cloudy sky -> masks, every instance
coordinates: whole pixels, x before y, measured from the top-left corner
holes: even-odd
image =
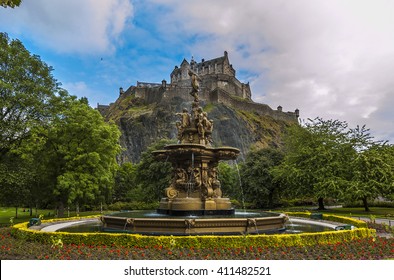
[[[127,88],[138,81],[159,82],[163,79],[170,80],[170,72],[185,58],[190,61],[192,56],[197,60],[220,57],[226,49],[240,81],[251,83],[253,101],[269,104],[274,109],[280,104],[286,112],[299,108],[303,119],[319,117],[347,121],[352,127],[365,124],[376,138],[394,143],[394,23],[394,1],[300,0],[242,0],[191,1],[181,0],[66,0],[24,0],[19,8],[0,8],[0,31],[8,33],[10,37],[20,39],[29,51],[40,56],[48,64],[54,67],[54,75],[71,94],[88,97],[91,105],[111,103],[117,98],[119,87]]]

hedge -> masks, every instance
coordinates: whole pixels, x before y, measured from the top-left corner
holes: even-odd
[[[37,241],[43,243],[51,243],[55,240],[60,240],[66,244],[81,244],[99,246],[97,245],[135,247],[150,247],[161,246],[169,248],[236,248],[253,247],[308,246],[323,244],[330,244],[375,236],[376,230],[365,228],[358,228],[353,230],[331,231],[316,233],[286,234],[262,235],[213,236],[148,236],[136,234],[118,233],[77,233],[55,232],[46,232],[29,229],[26,223],[21,223],[13,226],[12,234],[16,237],[29,241]]]

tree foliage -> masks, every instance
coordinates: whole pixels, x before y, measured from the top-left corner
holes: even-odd
[[[173,141],[166,139],[162,139],[157,142],[150,145],[146,151],[142,153],[140,162],[138,164],[136,170],[136,184],[139,188],[143,190],[145,202],[150,202],[159,201],[164,194],[164,189],[168,187],[170,184],[172,176],[172,168],[170,162],[163,162],[157,161],[154,157],[152,153],[153,151],[162,149],[165,145],[173,143]]]
[[[0,33],[0,155],[3,156],[12,149],[19,146],[21,142],[29,137],[32,130],[37,127],[47,124],[50,120],[53,110],[51,101],[60,90],[58,83],[53,77],[51,73],[53,69],[41,61],[40,57],[35,55],[30,54],[19,40],[10,40],[6,33]]]
[[[51,167],[46,170],[45,183],[53,186],[53,194],[60,204],[70,205],[72,203],[91,203],[97,200],[102,200],[111,195],[115,171],[117,167],[116,156],[120,151],[118,141],[120,133],[116,125],[106,123],[98,111],[91,108],[82,100],[77,100],[74,96],[63,95],[61,109],[48,128],[36,130],[37,138],[41,137],[44,142],[35,157],[45,158],[44,164]]]
[[[389,166],[382,164],[388,160],[388,154],[380,151],[379,147],[384,147],[385,143],[374,140],[365,127],[349,128],[347,122],[335,120],[325,120],[317,118],[301,126],[291,126],[285,139],[285,158],[283,163],[274,170],[275,178],[282,181],[287,187],[288,192],[296,197],[303,195],[317,198],[319,203],[319,209],[324,209],[323,198],[335,198],[342,199],[351,197],[355,199],[372,198],[376,197],[391,176]],[[378,178],[379,174],[387,179]]]
[[[127,202],[142,201],[144,200],[144,196],[142,188],[140,188],[136,181],[137,169],[138,165],[130,162],[126,162],[121,165],[117,171],[115,177],[115,182],[113,194],[112,196],[113,202]]]
[[[227,162],[219,162],[218,167],[218,178],[221,183],[221,189],[223,193],[223,196],[228,197],[231,199],[235,199],[239,202],[242,202],[244,199],[242,189],[242,183],[240,175],[238,172],[238,166],[234,164],[230,164]]]
[[[281,187],[280,182],[275,180],[272,173],[272,169],[277,166],[282,162],[284,155],[280,150],[273,148],[263,148],[265,149],[253,150],[248,153],[245,161],[241,166],[241,174],[243,182],[243,187],[245,198],[248,202],[253,202],[258,208],[273,208],[275,195],[277,195]]]
[[[22,205],[27,205],[29,200],[30,192],[30,186],[33,181],[35,177],[29,168],[25,160],[14,154],[6,154],[0,163],[0,201],[3,205],[8,206],[12,206],[17,208]],[[17,217],[17,210],[16,212],[16,219]]]
[[[372,200],[381,197],[390,197],[394,192],[394,173],[393,156],[390,150],[393,147],[385,146],[377,146],[375,147],[371,147],[367,150],[359,152],[352,162],[350,162],[351,177],[348,184],[345,195],[346,199],[358,200],[362,200],[366,212],[369,211],[368,200]]]
[[[23,0],[0,0],[0,6],[4,7],[4,8],[8,7],[15,8],[15,7],[20,5],[22,1]]]
[[[10,40],[6,33],[0,33],[0,164],[2,170],[7,170],[7,176],[0,176],[2,199],[15,204],[48,204],[56,202],[61,205],[68,205],[72,203],[91,203],[108,199],[112,194],[114,173],[117,167],[116,156],[120,150],[118,142],[120,133],[116,125],[106,123],[99,112],[88,106],[87,98],[83,98],[79,100],[62,89],[52,75],[52,68],[42,62],[39,56],[30,54],[19,40]],[[16,194],[11,195],[12,191]]]
[[[347,140],[348,128],[347,123],[335,120],[325,120],[319,118],[311,120],[303,126],[293,126],[289,128],[285,141],[285,158],[283,163],[275,171],[276,178],[281,180],[287,187],[288,193],[294,196],[308,196],[317,198],[319,202],[319,208],[324,209],[323,198],[339,196],[344,185],[347,172],[347,167],[346,163],[354,153],[354,150]]]

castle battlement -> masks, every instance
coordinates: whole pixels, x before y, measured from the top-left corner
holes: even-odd
[[[200,81],[199,86],[199,93],[200,98],[213,103],[221,103],[240,110],[252,111],[262,115],[268,115],[275,119],[294,122],[298,121],[299,113],[298,108],[293,112],[283,112],[281,105],[275,110],[271,109],[268,105],[259,103],[253,102],[251,98],[251,91],[249,83],[242,83],[235,76],[236,72],[229,60],[228,53],[225,51],[223,56],[209,60],[202,59],[201,62],[197,62],[192,58],[190,63],[184,58],[180,65],[175,67],[170,75],[171,81],[169,84],[165,79],[161,83],[143,82],[137,81],[137,86],[131,86],[125,91],[121,87],[119,92],[120,96],[125,95],[133,95],[143,100],[145,104],[159,103],[165,100],[169,100],[176,97],[188,101],[192,101],[192,96],[189,94],[192,88],[191,83],[191,78],[188,73],[191,71],[197,75]],[[102,106],[100,111],[106,111]]]

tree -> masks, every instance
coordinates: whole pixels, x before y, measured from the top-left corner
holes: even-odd
[[[3,8],[9,7],[13,8],[20,5],[22,1],[23,0],[0,0],[0,6],[5,7]]]
[[[41,176],[43,184],[52,185],[52,193],[55,197],[61,216],[65,205],[75,204],[92,203],[103,197],[107,197],[112,194],[114,174],[118,166],[116,162],[116,155],[121,151],[118,142],[120,133],[116,125],[105,122],[99,112],[89,107],[85,102],[63,93],[59,98],[61,110],[52,121],[48,128],[38,128],[34,131],[37,139],[41,139],[42,145],[35,148],[35,158],[40,157],[47,168]]]
[[[170,184],[172,176],[172,168],[170,162],[161,162],[156,160],[152,154],[153,151],[162,149],[167,144],[173,143],[173,141],[165,139],[162,139],[157,142],[150,145],[146,151],[142,153],[140,162],[138,163],[136,173],[136,184],[143,190],[145,195],[144,198],[145,202],[150,202],[159,201],[164,194],[164,189],[168,187]]]
[[[32,130],[36,127],[44,125],[49,122],[53,112],[51,101],[60,90],[59,85],[53,77],[51,73],[53,69],[40,60],[40,56],[32,55],[27,51],[19,40],[10,40],[6,33],[0,33],[0,157],[4,156],[10,150],[19,146],[23,140],[28,138]]]
[[[235,199],[239,202],[244,201],[244,198],[242,188],[242,183],[240,175],[238,172],[239,168],[236,164],[231,165],[226,162],[219,162],[218,167],[218,178],[221,183],[221,188],[223,195],[228,197],[231,199]]]
[[[33,179],[32,173],[29,169],[25,161],[16,154],[8,154],[0,163],[0,187],[1,185],[0,200],[2,205],[11,206],[15,207],[15,218],[19,217],[18,216],[18,207],[22,205],[27,205],[29,198],[30,194],[29,185],[32,183]]]
[[[115,178],[115,182],[113,194],[112,198],[114,202],[123,201],[142,201],[142,196],[140,190],[136,182],[137,169],[137,165],[127,162],[120,166],[116,173]]]
[[[19,40],[10,40],[6,33],[0,33],[0,164],[7,173],[2,173],[0,186],[3,197],[3,203],[8,204],[12,202],[16,206],[30,204],[37,193],[35,189],[35,180],[40,173],[35,172],[37,167],[30,154],[24,153],[21,148],[28,139],[32,143],[36,142],[32,138],[32,133],[35,129],[47,126],[51,121],[56,110],[54,101],[62,90],[51,74],[52,68],[42,62],[39,56],[30,54]],[[6,5],[3,0],[2,6]],[[18,4],[18,0],[13,2]]]
[[[357,199],[362,200],[365,211],[369,212],[368,200],[376,199],[379,196],[388,196],[394,192],[394,169],[392,164],[393,160],[393,155],[389,152],[390,147],[377,145],[366,150],[359,152],[355,158],[350,164],[352,175],[346,190],[346,198]]]
[[[246,200],[254,203],[258,207],[262,207],[274,208],[274,195],[279,192],[281,186],[279,182],[274,180],[272,173],[272,168],[279,165],[282,161],[284,156],[280,150],[273,148],[263,148],[265,149],[252,150],[247,154],[245,162],[241,166],[241,175],[243,182],[243,187]]]
[[[287,191],[294,196],[306,196],[317,197],[320,211],[324,209],[323,199],[327,197],[341,197],[348,178],[348,163],[355,154],[355,150],[353,146],[349,141],[349,132],[347,123],[336,120],[324,120],[320,118],[316,118],[301,126],[296,125],[290,127],[285,138],[285,157],[283,163],[274,170],[275,178],[287,186]]]

